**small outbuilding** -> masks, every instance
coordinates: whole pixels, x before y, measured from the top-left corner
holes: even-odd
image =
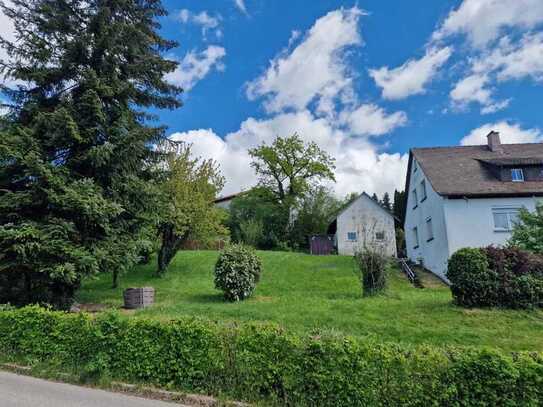
[[[386,209],[364,192],[342,209],[332,221],[327,232],[333,235],[338,254],[343,255],[353,255],[358,251],[366,247],[371,248],[380,248],[386,255],[395,257],[397,255],[396,248],[395,223],[393,214]]]

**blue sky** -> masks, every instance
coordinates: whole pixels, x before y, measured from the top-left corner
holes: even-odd
[[[181,43],[168,57],[180,61],[180,68],[167,79],[185,87],[184,106],[174,111],[157,112],[172,138],[193,143],[196,154],[217,160],[227,180],[224,194],[253,186],[257,179],[251,170],[247,149],[263,143],[271,143],[278,134],[284,136],[297,132],[306,140],[316,142],[337,159],[335,190],[339,196],[351,192],[383,193],[404,187],[408,150],[413,147],[483,143],[486,134],[493,129],[500,131],[504,142],[534,142],[543,140],[542,106],[543,74],[543,0],[387,0],[346,1],[322,0],[162,0],[171,14],[161,21],[163,35]]]

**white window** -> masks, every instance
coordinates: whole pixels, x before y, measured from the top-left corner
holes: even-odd
[[[518,223],[519,219],[519,208],[494,208],[492,211],[494,223],[494,229],[497,231],[511,231],[516,223]]]
[[[419,247],[419,243],[418,228],[416,227],[413,228],[414,247],[414,248],[418,248]]]
[[[431,218],[427,218],[426,221],[427,237],[427,241],[430,241],[434,239],[433,227]]]
[[[513,182],[522,182],[524,181],[524,177],[523,170],[521,169],[511,169],[511,177]]]
[[[418,197],[417,190],[415,189],[413,189],[413,200],[414,202],[413,209],[417,207],[418,205]]]
[[[421,184],[421,202],[425,200],[427,197],[426,184],[425,180],[422,180],[420,186]]]
[[[357,241],[357,233],[355,232],[348,232],[347,235],[347,240],[349,241],[353,241],[351,242]]]
[[[375,237],[375,238],[377,241],[381,241],[385,240],[385,233],[382,231],[378,232],[376,232]]]

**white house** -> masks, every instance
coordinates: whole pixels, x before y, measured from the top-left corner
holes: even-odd
[[[408,193],[405,224],[406,246],[409,259],[422,265],[445,280],[448,258],[460,248],[505,244],[510,237],[512,228],[522,207],[532,211],[543,194],[543,144],[501,144],[498,132],[491,132],[488,136],[488,145],[427,148],[415,148],[410,151],[406,187]]]
[[[396,244],[394,216],[364,192],[339,212],[339,213],[330,225],[329,233],[335,235],[338,254],[345,255],[353,255],[356,251],[365,247],[381,247],[388,256],[396,256]]]

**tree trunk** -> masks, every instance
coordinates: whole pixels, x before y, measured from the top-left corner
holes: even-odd
[[[118,287],[118,277],[119,275],[118,270],[114,270],[112,274],[112,288],[114,289]]]
[[[158,254],[158,267],[156,272],[157,276],[162,276],[166,271],[171,261],[175,256],[181,245],[185,237],[176,236],[173,225],[166,225],[161,228],[161,234],[162,242],[160,250]]]

